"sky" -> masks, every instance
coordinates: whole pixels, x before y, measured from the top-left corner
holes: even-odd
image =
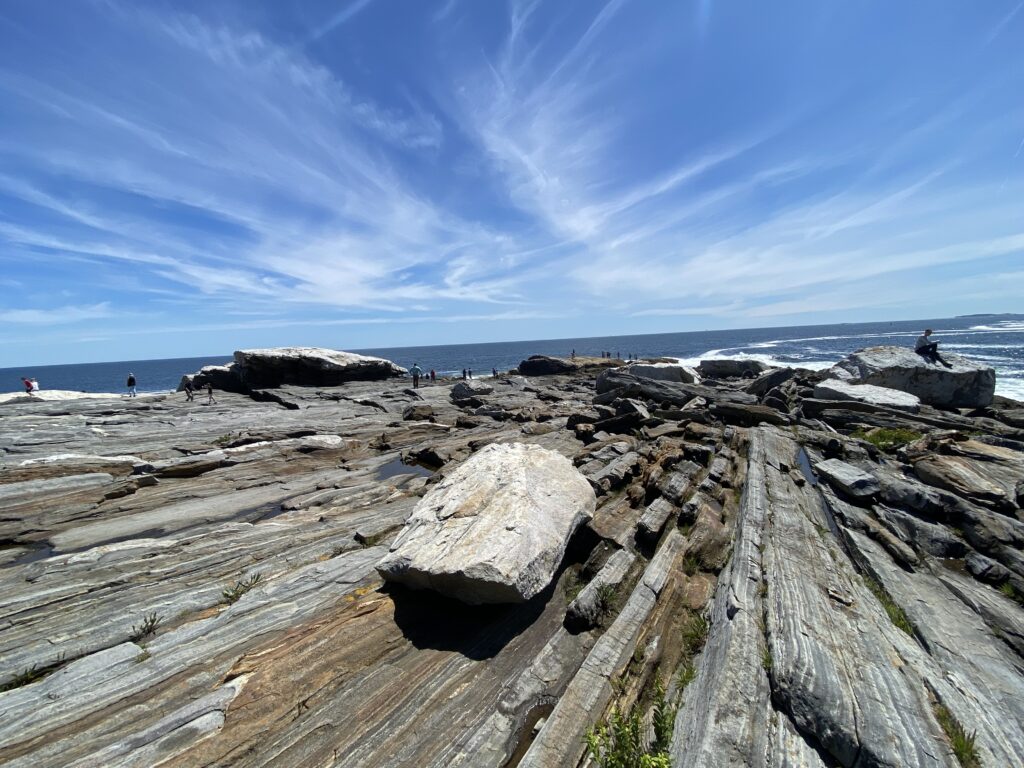
[[[179,1],[38,0],[0,3],[0,366],[226,354],[245,346],[314,345],[343,349],[900,319],[1024,309],[1024,1],[964,2],[684,0],[439,0]]]

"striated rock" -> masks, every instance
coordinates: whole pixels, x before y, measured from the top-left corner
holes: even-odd
[[[790,418],[769,405],[762,405],[727,402],[719,402],[710,405],[709,412],[726,423],[749,427],[762,423],[777,425],[784,425],[790,423]]]
[[[487,446],[447,476],[423,498],[389,552],[376,566],[382,578],[418,589],[431,589],[471,604],[527,601],[548,586],[574,530],[592,516],[597,502],[587,482],[564,457],[540,447],[514,443]]]
[[[701,360],[697,370],[702,377],[715,379],[744,377],[752,378],[761,374],[768,370],[769,366],[757,360],[741,359],[717,359],[713,360]]]
[[[431,405],[423,403],[414,403],[407,406],[403,409],[402,416],[403,420],[408,421],[418,421],[429,420],[434,414],[434,410]]]
[[[876,385],[909,393],[918,397],[922,403],[940,407],[985,407],[992,403],[995,385],[995,372],[993,368],[975,363],[967,358],[955,354],[941,353],[952,366],[947,368],[937,363],[930,363],[911,349],[904,347],[880,346],[860,350],[850,355],[831,369],[832,376],[848,379],[851,383]]]
[[[895,389],[866,384],[854,384],[842,379],[828,379],[816,385],[814,389],[814,398],[821,400],[856,401],[916,413],[920,410],[920,399],[915,395]]]
[[[764,396],[767,392],[780,386],[794,377],[797,372],[792,368],[785,367],[772,370],[762,374],[756,378],[744,387],[744,391],[759,397]]]

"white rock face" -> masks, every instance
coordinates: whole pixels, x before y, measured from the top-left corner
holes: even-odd
[[[453,399],[464,399],[481,395],[487,395],[493,393],[493,386],[480,381],[468,380],[459,382],[452,386],[451,395]]]
[[[30,395],[23,390],[19,392],[0,393],[0,403],[13,402],[50,401],[62,401],[97,398],[123,398],[123,393],[97,393],[56,390],[37,390]]]
[[[234,353],[235,366],[240,369],[243,380],[250,386],[271,386],[282,383],[329,385],[352,380],[378,379],[404,375],[407,370],[385,359],[324,348],[302,347],[282,347],[280,348],[239,350]]]
[[[920,406],[920,399],[912,394],[894,389],[867,384],[854,384],[844,379],[830,379],[815,385],[813,397],[824,400],[857,401],[916,413]]]
[[[641,378],[686,383],[699,383],[699,377],[694,370],[681,364],[665,363],[638,363],[624,367],[625,372]]]
[[[569,539],[578,526],[591,518],[597,504],[593,489],[567,458],[552,451],[532,444],[490,444],[466,461],[421,499],[389,552],[375,567],[385,580],[402,583],[416,589],[431,589],[470,604],[525,602],[543,590],[550,582],[562,558]]]
[[[838,363],[830,371],[836,378],[843,378],[858,384],[870,384],[903,391],[917,396],[922,403],[940,407],[985,407],[991,404],[995,387],[995,372],[993,368],[979,364],[959,355],[943,352],[940,344],[940,355],[952,365],[949,369],[940,364],[929,362],[909,348],[887,346],[871,347],[857,351]]]

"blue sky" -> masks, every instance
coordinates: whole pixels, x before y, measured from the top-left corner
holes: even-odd
[[[1024,1],[934,2],[559,0],[335,0],[331,2],[156,2],[44,0],[0,5],[0,366],[218,354],[242,347],[300,344],[355,348],[907,318],[1024,310]]]

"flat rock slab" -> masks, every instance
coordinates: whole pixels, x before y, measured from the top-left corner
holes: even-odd
[[[568,459],[553,451],[533,445],[512,443],[486,446],[441,481],[417,505],[403,531],[376,568],[383,578],[418,589],[431,589],[470,604],[525,602],[543,590],[550,582],[564,554],[569,538],[580,524],[592,518],[597,500],[589,484]]]
[[[840,379],[830,379],[816,385],[814,389],[814,397],[821,400],[854,401],[917,413],[920,407],[920,400],[916,395],[895,389],[867,384],[856,384]]]
[[[907,347],[879,346],[859,350],[838,363],[830,371],[834,377],[849,379],[850,383],[875,385],[903,391],[917,396],[922,403],[940,407],[986,407],[992,403],[995,386],[995,373],[994,368],[976,363],[963,356],[939,352],[951,367],[947,368],[938,363],[931,363]]]
[[[848,496],[855,498],[870,498],[880,492],[880,483],[874,476],[838,459],[829,459],[815,464],[814,468],[817,473],[822,476],[833,486]]]
[[[699,378],[694,370],[681,364],[665,363],[640,363],[627,366],[624,371],[639,378],[686,383],[697,383]]]
[[[451,393],[451,397],[458,400],[470,398],[482,395],[488,395],[493,393],[494,389],[492,385],[477,381],[467,380],[456,383],[452,388]]]

